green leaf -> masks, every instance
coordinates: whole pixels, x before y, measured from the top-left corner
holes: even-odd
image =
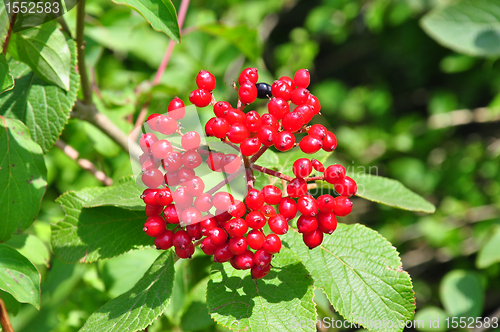
[[[28,229],[38,214],[41,202],[47,186],[47,171],[40,146],[31,140],[29,131],[23,123],[17,120],[0,117],[0,124],[4,127],[0,131],[0,188],[2,188],[2,195],[0,195],[0,211],[2,211],[2,220],[0,230],[0,242],[8,240],[15,231]]]
[[[75,101],[79,83],[79,76],[76,70],[76,45],[74,41],[68,39],[68,45],[71,51],[70,88],[68,92],[56,86],[45,82],[29,70],[28,66],[22,63],[11,60],[9,63],[11,72],[15,79],[15,85],[13,89],[7,92],[0,94],[0,113],[7,117],[19,119],[25,123],[30,130],[33,140],[41,146],[44,152],[48,151],[56,141],[68,119],[71,110]]]
[[[484,306],[484,291],[478,275],[472,271],[454,270],[445,275],[441,282],[440,289],[440,296],[443,306],[451,318],[452,317],[480,317]]]
[[[10,23],[9,17],[7,13],[6,6],[4,5],[5,6],[0,6],[0,37],[0,47],[4,48],[3,47],[3,46],[5,39],[3,36],[6,36]]]
[[[84,208],[103,206],[113,206],[131,210],[144,211],[145,207],[145,203],[140,197],[143,191],[140,187],[135,184],[133,177],[128,177],[118,184],[110,187],[102,188],[99,195],[92,199],[83,203]]]
[[[312,250],[308,249],[304,244],[301,235],[294,231],[288,232],[284,239],[289,247],[298,255],[312,276],[315,286],[320,288],[324,291],[334,308],[344,317],[350,321],[356,322],[372,331],[403,331],[398,322],[412,319],[415,308],[415,300],[410,277],[402,268],[398,252],[388,241],[375,231],[358,224],[351,225],[339,224],[337,229],[331,236],[325,235],[322,245]],[[370,326],[367,322],[384,321],[393,321],[393,327]]]
[[[5,57],[3,54],[0,54],[0,93],[10,90],[14,87],[14,81],[13,77],[10,73],[10,70]]]
[[[23,255],[29,259],[33,264],[38,265],[43,265],[48,266],[50,255],[49,251],[45,244],[36,236],[28,234],[24,234],[20,235],[15,235],[8,241],[4,243],[16,249]]]
[[[495,0],[466,0],[457,2],[445,7],[439,7],[430,12],[423,17],[420,23],[425,32],[441,44],[458,52],[478,56],[493,56],[500,55],[500,3]]]
[[[191,289],[187,301],[189,304],[182,316],[180,325],[183,331],[192,331],[207,330],[210,326],[215,324],[209,313],[206,302],[206,291],[210,278],[208,277],[202,280]]]
[[[18,313],[21,306],[21,303],[16,300],[11,294],[0,290],[0,297],[4,302],[8,313],[14,316],[16,316]]]
[[[476,266],[481,269],[486,268],[492,265],[492,264],[500,262],[500,227],[497,227],[493,230],[493,234],[480,250],[477,256],[476,261]]]
[[[312,280],[300,260],[287,248],[283,248],[280,253],[276,255],[272,263],[273,267],[265,278],[257,280],[252,279],[248,270],[236,270],[228,264],[214,264],[207,290],[207,305],[212,316],[218,323],[235,331],[298,331],[297,323],[301,321],[314,322],[316,318],[316,312],[313,300],[313,289]],[[306,324],[300,331],[316,331],[315,324]]]
[[[152,323],[164,310],[168,304],[172,291],[174,276],[174,256],[171,250],[161,254],[144,275],[131,290],[110,301],[90,316],[80,331],[93,331],[121,332],[142,330]]]
[[[273,151],[269,149],[267,150],[266,150],[264,154],[262,154],[256,162],[259,165],[268,168],[276,168],[280,166],[280,161],[278,155]]]
[[[180,41],[180,37],[179,26],[177,20],[177,15],[175,7],[170,0],[113,0],[113,2],[131,7],[142,15],[151,25],[156,30],[162,32],[169,36],[172,39],[178,42]]]
[[[197,27],[199,30],[206,33],[226,40],[232,44],[242,52],[247,57],[252,61],[256,61],[258,57],[260,57],[262,50],[261,43],[258,37],[257,30],[255,29],[251,29],[245,25],[238,25],[233,27],[222,24],[214,24],[212,25],[206,25]]]
[[[357,192],[356,196],[364,198],[368,200],[406,210],[423,212],[427,213],[431,213],[435,212],[435,206],[420,196],[410,190],[398,181],[383,177],[366,174],[363,175],[349,174],[357,183]]]
[[[425,332],[440,332],[447,331],[446,320],[448,316],[441,308],[437,307],[426,307],[416,312],[415,318],[414,320],[417,330]]]
[[[0,261],[0,289],[9,293],[18,301],[24,303],[28,303],[40,310],[40,274],[32,263],[25,257],[16,250],[4,244],[0,244],[0,257],[2,257]]]
[[[154,241],[142,231],[143,225],[147,217],[140,211],[134,211],[108,206],[92,208],[82,208],[84,203],[93,199],[101,194],[103,188],[87,188],[77,192],[68,192],[59,197],[57,201],[62,207],[66,215],[64,219],[52,224],[52,235],[51,240],[53,251],[62,261],[70,263],[79,262],[92,262],[99,259],[113,257],[131,250],[152,246]]]
[[[69,47],[64,35],[58,28],[54,20],[38,26],[24,30],[15,34],[16,38],[17,53],[19,57],[19,60],[29,65],[33,72],[42,79],[48,82],[58,86],[66,91],[70,89],[70,78],[71,56]]]

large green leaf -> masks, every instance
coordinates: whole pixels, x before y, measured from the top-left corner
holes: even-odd
[[[140,197],[143,191],[140,187],[135,184],[133,177],[128,177],[116,185],[104,188],[101,189],[99,195],[92,199],[83,203],[84,208],[103,206],[113,206],[133,210],[144,211],[145,207],[145,203]]]
[[[23,123],[17,120],[0,117],[0,123],[2,127],[0,131],[0,187],[3,191],[0,195],[0,209],[2,213],[0,227],[0,242],[7,241],[16,230],[24,230],[30,226],[38,214],[41,202],[46,189],[47,181],[47,171],[40,146],[31,140],[29,131]]]
[[[475,272],[462,270],[453,270],[445,275],[441,282],[440,289],[440,296],[443,306],[451,318],[452,317],[480,317],[484,306],[484,291],[479,277]]]
[[[84,203],[93,199],[101,194],[103,188],[87,188],[77,192],[68,192],[56,199],[62,206],[66,215],[64,219],[52,225],[52,233],[51,242],[54,253],[64,262],[92,262],[102,258],[110,258],[131,250],[153,245],[153,240],[142,231],[143,225],[147,217],[144,212],[128,210],[110,206],[91,208],[82,208]]]
[[[500,227],[496,227],[493,231],[491,236],[487,242],[483,246],[479,252],[476,259],[476,266],[479,268],[484,268],[488,267],[493,264],[500,262]]]
[[[350,321],[354,321],[373,331],[403,331],[398,322],[409,320],[413,318],[415,307],[415,300],[410,277],[402,268],[398,252],[387,240],[373,230],[358,224],[351,225],[339,224],[337,230],[331,235],[325,235],[323,242],[320,246],[312,250],[308,249],[304,244],[301,235],[293,231],[286,234],[285,239],[288,246],[299,256],[314,280],[314,285],[324,291],[334,308],[344,317]],[[392,322],[392,326],[374,326],[373,322],[384,322]]]
[[[313,300],[313,289],[312,280],[300,260],[287,248],[283,248],[272,261],[273,268],[265,278],[258,280],[252,279],[248,270],[236,270],[228,264],[215,264],[212,269],[211,280],[208,285],[207,292],[207,304],[212,317],[219,323],[235,331],[316,331],[315,322],[316,312]],[[299,322],[306,322],[304,325]]]
[[[40,308],[40,274],[32,263],[25,257],[16,250],[4,244],[0,244],[0,289],[9,293],[19,302],[31,304],[38,309]]]
[[[55,21],[51,21],[39,26],[24,30],[15,34],[16,38],[17,53],[20,61],[28,64],[34,73],[49,83],[54,84],[67,91],[70,89],[70,78],[71,56],[69,47],[64,35],[57,27]]]
[[[172,39],[176,41],[180,41],[180,34],[176,10],[174,6],[170,0],[113,0],[113,2],[131,7],[141,14],[151,25],[156,30],[164,33]]]
[[[421,25],[425,32],[441,44],[458,52],[472,55],[487,56],[491,56],[500,55],[500,3],[496,0],[464,0],[466,1],[452,2],[449,6],[443,7],[438,7],[423,17],[421,21]]]
[[[24,122],[30,130],[33,140],[41,146],[44,152],[50,149],[57,139],[62,131],[64,126],[69,118],[69,114],[75,101],[79,83],[79,76],[76,70],[76,46],[73,40],[67,40],[71,53],[70,84],[70,91],[66,91],[57,86],[47,83],[30,71],[28,66],[23,63],[11,60],[9,64],[15,80],[15,85],[13,89],[0,94],[0,114],[4,115],[11,118],[16,118]]]
[[[48,249],[44,243],[37,236],[29,234],[23,234],[19,235],[14,235],[10,240],[4,243],[16,249],[23,255],[36,265],[43,265],[48,266],[50,257],[50,253]]]
[[[170,250],[165,252],[152,264],[150,268],[131,290],[110,301],[90,316],[80,331],[98,331],[115,332],[138,331],[144,329],[154,321],[164,310],[168,304],[172,292],[174,277],[174,257],[172,251]]]
[[[0,93],[9,90],[13,88],[14,84],[14,80],[10,72],[10,70],[5,57],[3,54],[0,54]]]

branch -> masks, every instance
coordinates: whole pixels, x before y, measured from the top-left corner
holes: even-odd
[[[56,143],[57,147],[61,149],[66,155],[78,163],[80,167],[87,171],[91,173],[101,182],[106,186],[110,186],[113,184],[113,180],[111,178],[107,177],[105,173],[97,169],[97,167],[90,161],[86,159],[80,158],[79,160],[79,153],[75,149],[59,139]]]
[[[14,331],[10,322],[10,320],[8,316],[8,313],[4,302],[1,298],[0,301],[0,327],[1,325],[3,331],[6,332],[14,332]]]
[[[241,174],[244,172],[241,169],[236,172],[232,174],[231,174],[222,181],[208,191],[206,192],[212,195],[213,194],[219,190],[221,188],[236,178]]]
[[[85,4],[86,0],[79,0],[77,6],[76,34],[77,52],[78,66],[78,70],[80,74],[81,87],[83,95],[83,100],[85,104],[92,104],[92,91],[90,86],[89,81],[87,70],[85,62],[85,51],[84,53],[85,45],[84,36],[85,14]]]
[[[318,175],[320,176],[316,176],[305,178],[304,180],[307,182],[319,180],[324,180],[324,175]]]
[[[428,118],[428,126],[433,129],[437,129],[449,127],[454,126],[464,125],[475,122],[480,123],[500,121],[500,116],[495,110],[483,107],[471,110],[465,109],[452,111],[447,113],[437,114],[433,115]]]
[[[251,168],[258,171],[269,175],[274,176],[281,179],[286,181],[289,182],[293,180],[293,178],[282,173],[281,172],[272,170],[265,167],[253,164],[252,163]]]
[[[262,146],[259,150],[250,160],[251,163],[253,163],[259,159],[265,152],[269,147],[265,146]]]
[[[249,158],[247,156],[243,156],[244,163],[245,169],[245,175],[247,183],[247,189],[249,190],[254,188],[255,180],[255,179],[251,166]]]
[[[12,33],[14,24],[15,24],[15,20],[17,15],[17,13],[13,13],[11,19],[10,23],[5,40],[3,47],[2,53],[5,55],[7,52],[8,47]]]

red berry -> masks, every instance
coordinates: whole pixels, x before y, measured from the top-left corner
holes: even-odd
[[[196,224],[191,224],[186,226],[186,231],[189,236],[190,236],[192,241],[195,241],[201,239],[202,235],[200,223],[194,223]]]
[[[183,184],[188,183],[186,182],[193,179],[196,177],[195,172],[193,169],[185,167],[181,167],[178,171],[177,174],[179,178],[179,183]]]
[[[310,93],[308,97],[307,104],[310,105],[313,109],[315,114],[317,114],[319,113],[321,109],[321,105],[317,97],[311,94]]]
[[[248,227],[255,229],[261,229],[266,223],[266,219],[264,215],[259,211],[253,211],[249,213],[248,213],[245,219],[247,223]]]
[[[200,135],[197,132],[193,131],[189,131],[182,136],[181,140],[181,144],[184,149],[188,150],[192,149],[196,149],[200,147],[201,139]]]
[[[178,217],[176,206],[173,204],[170,205],[165,207],[164,212],[163,210],[163,215],[167,223],[172,224],[178,224],[179,222],[179,215]]]
[[[313,154],[320,150],[322,146],[322,141],[316,137],[315,137],[308,135],[304,137],[303,137],[299,144],[300,149],[305,153],[309,154]]]
[[[333,212],[329,211],[331,212],[320,212],[317,217],[318,221],[318,227],[321,232],[328,234],[332,234],[335,230],[337,227],[337,221],[335,216]]]
[[[172,145],[171,144],[168,140],[164,139],[157,141],[153,144],[151,148],[151,152],[154,158],[161,159],[163,159],[169,153],[173,151]]]
[[[242,165],[242,161],[240,157],[234,154],[226,154],[221,160],[220,164],[222,169],[225,173],[232,174],[238,171]]]
[[[270,218],[269,219],[268,224],[272,232],[276,234],[281,235],[285,234],[288,232],[289,226],[287,222],[287,220],[283,215],[279,214],[277,214],[277,215]]]
[[[178,127],[176,120],[169,116],[159,115],[161,116],[156,117],[156,122],[155,126],[159,132],[165,135],[171,135],[177,131]]]
[[[268,108],[269,114],[273,115],[277,120],[281,119],[287,114],[291,111],[289,105],[286,100],[285,100],[281,98],[273,97],[269,103],[268,104]]]
[[[207,136],[214,136],[214,131],[213,133],[212,125],[214,122],[216,118],[214,117],[210,119],[209,119],[205,125],[205,132]]]
[[[183,223],[183,224],[188,225],[198,224],[202,219],[202,215],[200,211],[193,207],[187,207],[181,214],[181,219]]]
[[[309,105],[305,104],[301,104],[303,105],[297,106],[294,110],[294,112],[298,112],[302,114],[303,118],[305,124],[309,123],[314,116],[315,114],[313,108]]]
[[[225,156],[221,153],[214,153],[210,152],[209,156],[206,161],[208,167],[213,171],[221,172],[222,170],[220,163],[221,163],[221,159]]]
[[[238,80],[239,85],[243,85],[246,81],[250,81],[252,83],[257,83],[258,79],[258,69],[256,68],[245,68],[241,73]]]
[[[261,116],[255,111],[251,111],[245,114],[245,121],[244,123],[248,131],[252,133],[257,132],[258,132],[262,125],[261,120]]]
[[[208,193],[204,193],[198,196],[197,196],[194,202],[194,207],[203,212],[208,212],[212,207],[213,206],[212,201],[212,196]]]
[[[194,253],[195,249],[193,244],[191,242],[187,247],[183,249],[176,247],[175,250],[176,253],[180,258],[187,259],[191,258]]]
[[[306,88],[309,86],[310,82],[310,75],[308,70],[306,69],[300,69],[295,73],[293,81],[299,87]]]
[[[175,233],[173,239],[173,243],[174,247],[182,249],[185,249],[190,243],[191,245],[191,238],[187,233],[187,232],[182,229],[180,229]]]
[[[146,204],[145,208],[145,212],[146,216],[148,216],[161,215],[163,211],[163,206],[159,205],[150,205]]]
[[[318,220],[314,217],[310,216],[306,216],[302,216],[301,215],[297,221],[297,227],[299,232],[302,233],[308,233],[313,231],[317,229],[318,227]]]
[[[227,238],[227,234],[224,229],[223,229],[219,227],[215,227],[209,231],[209,235],[212,242],[213,243],[217,245],[221,245],[225,243],[226,243]]]
[[[248,229],[248,226],[245,220],[241,218],[234,218],[226,223],[225,228],[226,232],[232,237],[239,237],[243,236],[247,233]]]
[[[311,136],[316,137],[321,140],[323,140],[326,136],[328,131],[326,127],[322,125],[318,124],[313,124],[308,130],[308,135]]]
[[[282,152],[287,151],[293,148],[295,143],[295,136],[291,133],[288,131],[282,131],[277,134],[274,141],[274,144],[277,149]]]
[[[155,238],[154,243],[157,249],[162,250],[167,250],[173,246],[173,241],[174,233],[170,230],[167,229],[165,232]]]
[[[322,142],[323,146],[322,147],[325,151],[329,152],[334,151],[337,145],[337,140],[335,136],[332,132],[327,132],[327,134],[325,137]]]
[[[202,161],[202,159],[199,153],[193,150],[189,150],[185,152],[184,152],[182,156],[182,162],[185,167],[190,169],[194,169],[201,165]]]
[[[160,216],[152,216],[148,217],[144,225],[143,231],[149,236],[154,237],[156,237],[164,233],[166,229],[166,224],[164,219]]]
[[[169,103],[168,108],[168,116],[174,119],[175,120],[179,120],[185,117],[185,104],[180,98],[176,97]]]
[[[146,122],[151,129],[151,130],[155,131],[157,130],[155,125],[156,123],[156,117],[157,117],[161,114],[157,113],[152,113],[154,114],[149,115],[146,121]]]
[[[229,247],[229,243],[225,243],[217,247],[217,248],[214,254],[214,261],[217,262],[223,263],[228,261],[235,255],[230,251]]]
[[[290,87],[295,88],[295,84],[293,80],[289,77],[288,76],[284,76],[280,78],[279,81],[282,81],[288,84]]]
[[[265,199],[264,201],[264,196],[262,192],[256,189],[252,188],[248,192],[245,199],[245,202],[248,207],[253,210],[258,210],[264,205]]]
[[[189,96],[189,101],[193,104],[198,107],[205,107],[209,105],[212,99],[212,95],[211,95],[210,91],[203,89],[197,89],[193,91],[192,91]]]
[[[298,158],[293,164],[293,172],[296,177],[301,178],[305,178],[309,176],[311,174],[312,170],[312,164],[310,160],[306,158]]]
[[[262,126],[258,133],[258,138],[261,143],[266,146],[269,147],[273,145],[277,135],[276,131],[271,127],[269,126]]]
[[[277,80],[272,84],[271,89],[272,95],[275,97],[284,99],[286,101],[290,100],[291,95],[293,90],[291,86],[288,84],[282,81]]]
[[[225,118],[228,122],[231,125],[236,123],[245,124],[246,117],[245,113],[240,110],[234,109],[229,109],[226,114]]]
[[[234,237],[229,240],[229,250],[235,255],[239,255],[244,253],[247,249],[247,243],[245,237],[239,236],[241,237]]]
[[[228,122],[226,119],[222,118],[216,118],[213,122],[211,128],[212,131],[214,136],[218,138],[224,138],[227,134],[230,127]]]
[[[334,184],[334,188],[337,193],[342,196],[350,197],[356,194],[357,189],[357,185],[355,181],[351,178],[347,176],[344,179],[339,182]]]
[[[296,178],[294,179],[288,183],[287,188],[287,192],[288,196],[293,197],[299,197],[305,195],[307,192],[307,184],[304,179],[300,178]]]
[[[297,208],[299,212],[303,215],[310,216],[316,216],[318,212],[318,209],[316,201],[314,197],[307,195],[309,196],[303,196],[298,199],[297,204]]]
[[[254,255],[254,261],[255,265],[262,267],[269,265],[273,257],[273,254],[266,251],[262,249],[260,249],[256,251]]]
[[[332,196],[328,194],[324,194],[324,195],[319,196],[316,201],[317,201],[317,205],[320,212],[331,212],[333,209],[335,204],[334,199]]]
[[[263,267],[262,267],[255,265],[251,268],[251,275],[253,279],[261,279],[265,277],[270,271],[271,265],[267,265]]]
[[[310,248],[308,249],[312,249],[318,246],[322,243],[323,237],[323,233],[318,229],[308,233],[304,233],[303,236],[303,240],[305,244]]]
[[[272,217],[276,215],[277,215],[275,208],[269,205],[264,205],[260,210],[263,215],[268,218]]]
[[[340,196],[333,199],[333,213],[337,216],[341,217],[346,216],[352,211],[352,203],[348,198],[343,196]]]
[[[143,152],[150,153],[150,151],[152,146],[158,139],[155,134],[151,133],[145,133],[147,134],[142,134],[140,141],[139,139],[139,144]]]
[[[218,246],[213,243],[210,238],[211,237],[208,237],[204,238],[200,246],[200,247],[205,254],[208,255],[213,255],[215,252]]]
[[[216,117],[223,118],[224,118],[229,109],[232,109],[231,104],[225,101],[218,101],[214,106],[214,112],[216,116]]]
[[[240,144],[240,148],[242,155],[246,156],[250,156],[253,155],[258,152],[261,146],[261,143],[258,138],[247,138]]]
[[[255,250],[262,248],[265,238],[264,234],[260,231],[254,229],[248,233],[246,239],[247,239],[247,243],[249,247]]]
[[[173,202],[173,198],[171,190],[169,188],[165,188],[163,189],[159,189],[156,194],[155,197],[157,204],[164,206],[166,206],[172,203]]]
[[[291,94],[290,98],[293,104],[294,103],[296,105],[301,105],[307,102],[310,92],[306,89],[302,87],[297,87]]]
[[[174,151],[167,154],[167,155],[162,161],[163,168],[168,172],[173,172],[179,170],[183,164],[183,156],[180,152]]]
[[[264,198],[265,203],[272,205],[275,205],[279,203],[282,197],[282,193],[280,189],[277,187],[273,185],[267,185],[262,188],[262,191]]]
[[[205,89],[210,91],[216,88],[216,80],[214,76],[209,72],[204,70],[201,70],[198,74],[196,78],[196,82],[197,86],[201,89]]]
[[[242,104],[250,104],[254,102],[256,100],[257,96],[257,89],[254,83],[248,81],[244,83],[243,83],[238,90],[238,97]]]
[[[215,217],[209,214],[203,217],[205,218],[201,220],[200,225],[202,229],[202,232],[204,236],[209,236],[209,232],[212,228],[213,229],[218,226],[218,222],[216,221]]]
[[[143,171],[142,178],[141,176],[142,181],[147,187],[152,188],[157,188],[161,185],[163,184],[164,180],[162,172],[157,169],[149,169],[151,170],[147,170]]]
[[[236,267],[243,270],[252,268],[254,265],[254,253],[249,250],[246,250],[245,252],[241,254],[234,257],[234,260]]]
[[[282,215],[289,220],[294,218],[296,216],[297,212],[297,207],[296,202],[292,199],[288,197],[283,197],[285,198],[282,198],[278,206],[278,209],[281,215]]]
[[[325,170],[325,168],[321,162],[315,159],[312,159],[311,161],[314,169],[319,172],[324,172]]]
[[[241,201],[235,200],[235,202],[228,207],[228,211],[233,217],[238,218],[242,217],[246,212],[246,206]]]
[[[275,234],[268,234],[265,239],[263,246],[263,249],[268,252],[272,254],[279,252],[282,246],[280,238]]]
[[[180,179],[178,175],[178,170],[174,171],[170,171],[165,173],[167,174],[164,175],[164,180],[167,186],[178,186],[180,183]]]
[[[278,131],[280,125],[279,124],[278,119],[274,116],[268,113],[265,113],[261,118],[262,127],[263,126],[268,126],[272,128],[275,132]]]
[[[345,169],[342,165],[338,164],[334,164],[327,167],[325,171],[324,176],[325,181],[326,181],[331,184],[340,183],[344,178],[346,174],[346,170]]]
[[[283,128],[291,132],[295,132],[302,128],[305,122],[302,113],[295,111],[293,111],[293,112],[285,114],[282,121]]]
[[[157,202],[155,197],[157,192],[158,192],[158,189],[145,189],[141,195],[140,198],[148,205],[158,205],[158,202]]]
[[[175,203],[176,206],[181,209],[187,207],[191,205],[193,201],[193,196],[189,194],[187,188],[181,186],[176,189],[173,193],[173,199]]]
[[[228,139],[233,143],[238,144],[244,141],[249,135],[249,133],[247,129],[244,124],[239,123],[235,123],[230,126],[230,127],[227,134]]]
[[[230,205],[234,203],[234,199],[232,195],[226,192],[218,192],[213,195],[212,202],[216,209],[221,210],[227,211]]]
[[[141,168],[143,171],[146,170],[150,170],[156,168],[157,168],[160,166],[160,162],[152,156],[152,154],[143,153],[139,158],[139,162],[141,163]]]

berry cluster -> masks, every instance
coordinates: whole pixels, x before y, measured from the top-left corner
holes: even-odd
[[[239,100],[235,109],[226,101],[216,101],[212,93],[216,86],[215,76],[203,69],[196,77],[197,89],[191,92],[189,99],[197,108],[212,105],[215,116],[205,124],[206,136],[216,137],[233,148],[236,153],[225,154],[208,149],[202,142],[200,134],[194,131],[182,133],[179,121],[185,116],[185,104],[177,97],[170,102],[167,115],[153,114],[149,117],[147,123],[152,132],[143,134],[139,141],[140,146],[144,153],[139,160],[142,166],[142,182],[148,187],[141,196],[146,204],[145,212],[148,217],[144,226],[146,234],[155,238],[154,242],[157,248],[165,250],[174,247],[178,257],[190,259],[198,243],[205,254],[214,256],[216,262],[230,262],[235,269],[251,269],[252,278],[262,278],[270,271],[273,254],[278,253],[282,245],[279,236],[288,232],[291,221],[300,213],[297,223],[297,231],[303,234],[303,241],[311,249],[321,245],[324,234],[332,234],[337,226],[337,216],[347,216],[353,208],[349,198],[356,193],[356,182],[347,176],[345,168],[337,164],[326,167],[316,159],[300,158],[293,163],[294,177],[260,166],[255,163],[267,149],[274,146],[278,151],[287,151],[298,145],[305,154],[314,154],[321,148],[327,151],[333,151],[337,144],[335,135],[320,124],[308,125],[312,118],[319,113],[321,107],[318,99],[307,90],[310,82],[309,72],[305,69],[298,70],[293,79],[285,76],[270,85],[258,82],[258,72],[256,68],[247,68],[242,71],[236,84]],[[206,190],[204,181],[196,173],[196,169],[204,163],[211,171],[229,173],[224,183]],[[230,193],[220,190],[225,183],[233,180],[244,172],[248,188],[243,201],[236,199]],[[273,185],[267,185],[259,190],[254,187],[254,170],[283,179],[285,183],[283,190]],[[334,185],[337,197],[326,194],[315,198],[308,192],[308,182],[322,180]],[[268,112],[261,115],[255,111],[243,112],[246,106],[258,99],[269,99],[267,106]],[[158,134],[169,136],[176,133],[181,136],[180,147],[167,138],[159,139]],[[296,144],[296,137],[301,137],[300,143]],[[270,231],[266,233],[266,224]]]

